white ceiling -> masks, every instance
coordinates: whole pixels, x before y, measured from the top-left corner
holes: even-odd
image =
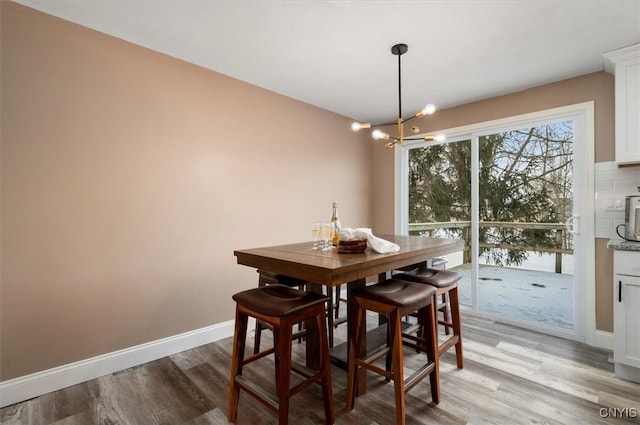
[[[398,114],[397,57],[390,54],[390,47],[397,43],[407,43],[410,49],[402,58],[403,115],[411,114],[429,103],[446,108],[604,69],[602,53],[640,42],[640,0],[566,0],[348,1],[344,0],[284,1],[142,0],[13,0],[20,3],[59,17],[355,119],[376,122],[392,121]]]

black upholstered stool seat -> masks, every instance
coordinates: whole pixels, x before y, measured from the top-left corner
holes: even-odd
[[[340,317],[339,313],[340,309],[340,301],[347,301],[340,298],[340,292],[341,286],[339,285],[334,288],[327,287],[327,293],[330,297],[330,301],[327,314],[330,347],[334,346],[334,329],[339,325],[347,321],[346,316]],[[306,291],[308,282],[304,280],[262,269],[257,270],[259,276],[258,283],[258,287],[261,287],[276,284],[281,284]],[[261,343],[262,330],[269,327],[257,319],[254,334],[254,353],[259,352]],[[298,326],[298,330],[292,337],[301,341],[306,334],[301,322]]]
[[[441,296],[444,302],[436,308],[443,312],[443,320],[439,320],[438,324],[444,326],[446,335],[449,335],[450,328],[453,334],[440,343],[439,350],[440,355],[447,351],[452,347],[455,346],[457,368],[463,368],[464,363],[463,359],[461,319],[459,305],[458,283],[462,275],[458,272],[453,271],[427,268],[422,268],[413,273],[394,274],[393,278],[422,284],[436,288],[436,296]]]
[[[292,315],[297,313],[317,304],[324,304],[328,298],[320,294],[298,290],[282,284],[275,284],[262,287],[251,289],[235,294],[232,298],[239,304],[257,313],[269,316],[274,316],[281,317],[287,315]]]
[[[263,287],[276,284],[280,284],[305,291],[307,282],[303,280],[261,269],[257,270],[259,276],[258,283],[258,287]],[[256,320],[254,335],[254,353],[258,353],[260,350],[262,331],[265,329],[270,329],[270,326],[260,320]],[[298,330],[292,337],[301,341],[306,334],[302,323],[298,323]]]
[[[349,410],[353,409],[358,386],[359,368],[364,368],[379,374],[393,381],[396,407],[396,425],[405,424],[405,393],[426,377],[430,377],[432,400],[437,404],[440,400],[438,343],[437,338],[435,302],[436,289],[430,286],[394,279],[390,279],[380,283],[352,290],[349,299],[349,311],[354,314],[351,334],[349,338],[349,351],[346,406]],[[413,347],[427,354],[427,360],[411,376],[404,378],[403,344],[402,317],[418,310],[419,322],[418,337],[414,338],[416,343]],[[366,332],[366,311],[372,311],[388,317],[388,345],[380,349],[365,352],[364,336]],[[386,364],[384,369],[375,364],[385,356]]]
[[[232,296],[236,304],[236,313],[231,370],[228,416],[229,422],[235,422],[238,414],[240,391],[244,391],[278,414],[280,425],[288,424],[289,398],[313,383],[319,383],[322,387],[326,425],[334,424],[334,412],[326,322],[326,304],[328,298],[320,294],[303,291],[277,283],[240,292]],[[308,325],[317,329],[320,365],[318,370],[313,370],[292,361],[292,342],[293,326],[300,321],[306,321]],[[245,349],[249,316],[262,321],[274,331],[274,347],[245,357]],[[251,381],[249,377],[243,375],[243,367],[247,364],[274,353],[276,394],[270,394],[267,389]],[[291,388],[291,370],[306,378]]]
[[[461,274],[455,271],[431,269],[429,268],[421,268],[414,274],[408,273],[398,274],[393,276],[394,279],[400,279],[420,283],[427,284],[439,288],[446,288],[458,282],[461,278]]]
[[[432,287],[412,284],[405,280],[399,280],[394,278],[387,280],[377,284],[355,289],[352,293],[353,296],[362,296],[366,298],[395,306],[399,306],[411,310],[413,307],[415,311],[421,306],[425,306],[425,300],[427,300],[435,294],[436,290]]]

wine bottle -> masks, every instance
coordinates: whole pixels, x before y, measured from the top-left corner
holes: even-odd
[[[331,221],[333,225],[333,229],[334,233],[332,239],[332,244],[336,247],[339,243],[340,239],[341,225],[338,214],[337,207],[337,203],[333,201],[333,209],[332,214]]]

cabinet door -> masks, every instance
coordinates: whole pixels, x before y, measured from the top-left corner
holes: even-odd
[[[640,277],[621,275],[615,275],[614,296],[614,336],[615,340],[614,351],[614,361],[620,363],[640,368]]]
[[[615,75],[615,156],[617,164],[640,164],[640,43],[604,54],[605,69]]]
[[[616,107],[615,118],[616,123],[615,128],[616,136],[615,141],[615,151],[616,162],[623,164],[636,163],[640,162],[640,57],[635,58],[616,64],[615,85],[615,103]]]

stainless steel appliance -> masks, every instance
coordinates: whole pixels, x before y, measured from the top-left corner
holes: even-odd
[[[625,204],[625,239],[635,241],[640,241],[640,194],[635,196],[627,196]]]

